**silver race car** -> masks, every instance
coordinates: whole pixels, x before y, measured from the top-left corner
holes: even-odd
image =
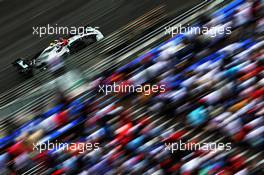
[[[46,65],[47,61],[51,54],[56,54],[64,59],[65,58],[69,56],[67,55],[73,54],[84,48],[89,45],[94,43],[104,38],[103,34],[98,30],[96,29],[98,28],[87,27],[84,33],[73,36],[68,39],[64,39],[56,40],[52,43],[46,49],[41,52],[39,56],[35,58],[36,60],[36,65],[41,67],[45,65]]]
[[[67,39],[60,38],[59,40],[55,40],[54,42],[50,43],[50,45],[42,51],[35,55],[30,62],[30,70],[36,69],[40,69],[43,70],[47,69],[47,68],[51,58],[52,59],[55,57],[60,57],[61,59],[65,59],[70,55],[75,53],[89,45],[94,43],[104,38],[103,34],[96,28],[90,27],[86,27],[84,32],[80,34],[75,35]],[[26,64],[30,61],[23,59],[18,59],[12,64],[19,68],[19,72],[23,71],[27,72],[29,71],[26,71],[27,68]]]

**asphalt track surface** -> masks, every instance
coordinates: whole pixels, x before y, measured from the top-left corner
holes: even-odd
[[[38,52],[48,46],[51,41],[58,38],[58,35],[47,35],[40,37],[37,35],[33,35],[33,27],[38,27],[50,25],[55,26],[62,26],[75,27],[88,25],[100,27],[100,31],[106,36],[124,26],[152,9],[160,5],[165,5],[167,9],[167,12],[178,11],[189,8],[202,1],[203,0],[190,0],[186,1],[178,0],[73,0],[0,0],[0,93],[20,84],[24,81],[10,64],[17,58],[30,58]]]

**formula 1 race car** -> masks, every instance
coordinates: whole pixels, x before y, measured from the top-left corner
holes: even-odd
[[[60,38],[60,39],[53,42],[45,49],[36,54],[31,60],[28,60],[20,58],[16,60],[13,64],[18,69],[19,73],[21,73],[25,75],[33,75],[33,69],[44,70],[46,70],[50,62],[53,62],[54,58],[59,58],[63,60],[67,58],[70,55],[75,53],[89,45],[94,43],[104,38],[103,34],[96,28],[88,27],[86,27],[84,32],[80,34],[76,35],[73,36],[68,39],[66,39]]]
[[[58,56],[64,59],[65,59],[71,54],[73,54],[79,51],[87,46],[96,42],[104,38],[103,34],[98,30],[96,28],[88,27],[87,26],[84,33],[73,36],[68,39],[64,39],[60,38],[59,40],[55,40],[54,42],[50,43],[50,46],[45,49],[32,58],[36,60],[36,66],[38,67],[42,67],[42,66],[47,64],[48,60],[49,57]]]

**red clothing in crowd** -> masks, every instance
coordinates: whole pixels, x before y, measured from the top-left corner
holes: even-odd
[[[28,151],[32,151],[21,141],[20,141],[16,143],[7,149],[7,150],[9,154],[15,157],[20,155],[21,154]]]
[[[57,127],[60,127],[64,125],[68,122],[68,112],[67,111],[63,111],[59,113],[53,118],[53,120]]]

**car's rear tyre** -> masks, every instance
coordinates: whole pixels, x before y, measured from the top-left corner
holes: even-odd
[[[70,53],[71,54],[77,53],[79,51],[86,47],[88,45],[83,41],[77,41],[73,44],[71,44],[73,45],[69,47]]]
[[[92,35],[87,38],[85,38],[85,43],[88,45],[90,45],[96,42],[97,40],[96,35]]]

